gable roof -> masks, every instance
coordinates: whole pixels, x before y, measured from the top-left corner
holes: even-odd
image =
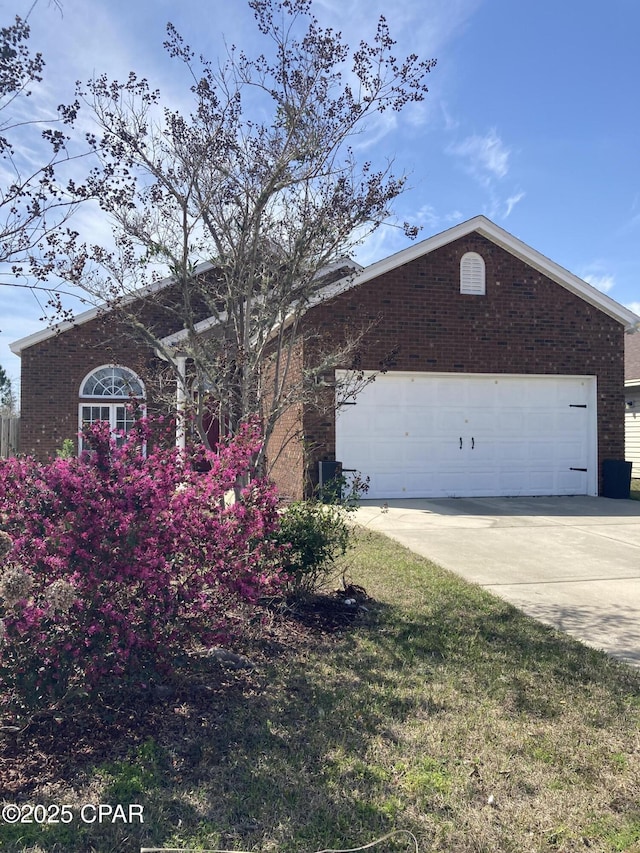
[[[11,343],[9,347],[14,354],[20,356],[23,350],[83,324],[89,322],[114,310],[110,305],[103,304],[84,311],[73,318],[47,327]],[[358,272],[364,268],[350,258],[341,257],[321,269],[317,274],[317,278],[331,277],[334,282],[337,272],[340,281],[344,280],[344,270],[349,269]],[[173,276],[167,276],[123,297],[117,307],[126,305],[163,290],[170,286],[174,281]],[[164,344],[174,345],[179,344],[187,335],[187,330],[178,330],[162,340]],[[218,321],[214,316],[196,323],[196,330],[201,333],[216,326]],[[194,275],[203,274],[215,268],[213,262],[203,262],[194,269]]]
[[[524,262],[558,284],[624,325],[626,331],[635,331],[640,324],[640,317],[605,294],[521,241],[481,214],[473,218],[408,247],[371,265],[356,275],[323,289],[311,303],[313,305],[326,300],[428,254],[474,232],[479,234]]]
[[[326,285],[327,288],[338,282],[343,282],[348,280],[363,269],[361,265],[349,258],[341,257],[335,261],[325,266],[315,275],[314,280],[329,279],[330,284]],[[161,341],[164,346],[178,350],[183,341],[188,338],[189,330],[181,329],[165,337]],[[195,324],[194,329],[198,334],[207,332],[219,325],[219,317],[226,317],[226,314],[222,314],[218,317],[212,316]],[[325,287],[320,287],[319,292],[324,292]]]
[[[112,306],[102,304],[91,308],[77,315],[71,320],[66,320],[47,327],[13,342],[9,346],[11,351],[16,355],[20,356],[23,350],[66,331],[89,322],[114,310]],[[128,294],[121,299],[117,305],[121,306],[129,304],[147,296],[160,292],[172,284],[175,280],[171,275],[160,280],[155,281],[136,291]],[[194,274],[198,275],[206,272],[213,268],[213,264],[209,262],[204,262],[195,267]]]
[[[419,258],[472,233],[476,232],[622,324],[628,332],[636,331],[640,326],[640,317],[605,294],[521,241],[484,216],[479,215],[406,248],[363,269],[353,261],[341,259],[322,271],[328,273],[349,265],[355,271],[319,290],[309,303],[309,308]],[[87,322],[110,309],[104,305],[81,313],[72,321],[66,321],[39,331],[10,344],[11,351],[18,356],[27,348],[67,330]],[[125,301],[132,301],[167,287],[173,281],[172,277],[167,277],[132,295]],[[165,339],[165,343],[179,344],[186,333],[179,331]],[[213,317],[198,324],[203,331],[217,324]],[[203,273],[213,268],[213,264],[206,262],[196,267],[196,273]]]

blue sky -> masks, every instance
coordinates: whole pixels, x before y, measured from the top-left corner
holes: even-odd
[[[322,24],[339,29],[351,44],[372,36],[379,13],[385,13],[400,54],[414,52],[424,58],[437,57],[425,102],[375,125],[359,142],[375,156],[395,158],[395,170],[409,173],[409,189],[396,203],[397,216],[423,226],[419,240],[482,213],[532,247],[640,313],[640,58],[640,3],[636,0],[417,0],[390,4],[385,0],[314,0],[314,11]],[[224,54],[224,39],[250,51],[257,34],[245,0],[62,0],[62,11],[40,0],[31,17],[33,48],[43,52],[47,66],[44,86],[34,94],[33,105],[44,114],[72,96],[74,81],[104,72],[121,79],[131,70],[149,78],[175,105],[185,98],[187,84],[162,50],[166,23],[171,20],[195,50],[213,59]],[[20,366],[7,344],[42,328],[42,308],[30,293],[2,287],[0,291],[0,363],[17,382]],[[358,260],[366,265],[406,246],[408,241],[397,228],[381,229],[361,251]],[[87,209],[77,223],[90,239],[107,239],[108,229],[102,218]],[[0,1],[2,25],[28,11],[33,0]]]

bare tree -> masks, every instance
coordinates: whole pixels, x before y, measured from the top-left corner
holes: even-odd
[[[15,396],[13,391],[12,382],[5,369],[0,364],[0,414],[8,416],[15,414],[16,402]]]
[[[326,352],[294,382],[290,364],[303,333],[302,317],[332,273],[349,271],[343,260],[356,245],[392,216],[391,205],[405,187],[405,177],[394,175],[391,161],[381,167],[358,157],[355,142],[369,121],[425,98],[425,79],[435,62],[412,55],[398,61],[385,18],[380,18],[373,39],[351,51],[338,32],[322,27],[312,13],[312,0],[249,0],[266,52],[253,57],[233,46],[220,66],[195,55],[172,25],[168,25],[167,51],[189,71],[192,109],[189,114],[163,106],[159,92],[132,73],[124,83],[95,78],[77,93],[93,111],[99,128],[91,142],[102,163],[91,175],[90,189],[114,223],[117,251],[95,246],[75,255],[66,251],[65,277],[126,312],[139,333],[177,369],[187,357],[203,399],[205,390],[224,407],[224,421],[232,432],[243,419],[259,411],[267,438],[284,409],[304,398],[316,378],[357,354],[358,330],[337,351]],[[171,298],[162,298],[165,309],[175,314],[175,327],[181,330],[171,346],[135,314],[131,298],[159,267],[172,274]],[[192,394],[182,371],[178,379],[187,398]],[[51,241],[51,258],[60,253],[60,237]],[[405,224],[405,232],[413,237],[417,231]]]
[[[29,48],[30,28],[26,20],[16,17],[14,23],[0,29],[0,260],[10,274],[0,283],[21,286],[16,278],[41,240],[62,227],[86,193],[86,186],[78,186],[71,178],[61,179],[61,172],[81,153],[71,154],[69,130],[76,118],[79,102],[59,106],[53,115],[40,116],[30,101],[34,87],[43,80],[45,63],[41,53],[33,53]],[[90,150],[85,146],[84,155]]]

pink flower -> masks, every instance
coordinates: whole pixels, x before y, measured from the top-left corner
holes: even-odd
[[[237,603],[254,601],[268,589],[278,590],[279,576],[272,568],[278,557],[270,536],[277,526],[277,496],[271,484],[256,480],[236,504],[224,510],[222,497],[244,471],[261,442],[258,428],[249,424],[216,455],[209,454],[211,470],[199,474],[175,450],[153,449],[145,459],[137,452],[135,438],[118,448],[101,424],[91,429],[88,437],[95,453],[40,465],[33,460],[8,460],[0,466],[0,513],[13,540],[12,565],[17,574],[1,581],[0,588],[10,595],[4,600],[24,603],[12,621],[4,617],[5,644],[19,639],[13,671],[7,673],[9,689],[20,692],[19,671],[43,667],[44,686],[50,661],[66,661],[65,676],[91,686],[111,674],[133,670],[138,661],[152,657],[159,666],[168,665],[177,650],[196,639],[231,630],[229,615]]]

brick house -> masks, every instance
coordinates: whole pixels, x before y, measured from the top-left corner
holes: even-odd
[[[268,448],[271,472],[283,495],[298,498],[317,481],[318,461],[336,460],[370,478],[370,497],[598,494],[603,459],[624,459],[624,335],[640,322],[637,316],[480,215],[323,288],[306,313],[303,325],[330,346],[349,325],[360,323],[367,330],[359,346],[357,371],[369,384],[335,413],[334,384],[348,379],[354,364],[342,364],[316,390],[325,407],[293,406],[279,422]],[[108,317],[88,313],[57,333],[47,329],[11,346],[22,358],[22,452],[50,455],[64,438],[73,436],[83,415],[117,417],[118,402],[111,392],[130,380],[151,407],[154,356]],[[299,343],[294,371],[300,376],[314,361],[313,343]],[[107,369],[96,385],[94,370]],[[107,373],[116,364],[121,373]]]

